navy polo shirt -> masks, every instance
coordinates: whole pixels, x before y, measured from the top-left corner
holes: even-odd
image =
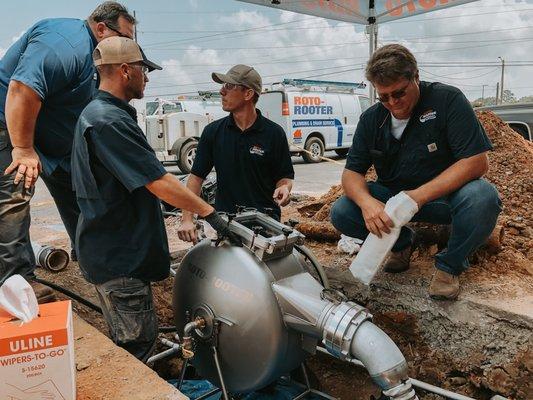
[[[279,207],[272,197],[277,183],[280,179],[285,178],[294,179],[294,172],[285,131],[277,124],[262,116],[257,109],[257,118],[253,125],[244,131],[236,125],[232,115],[217,120],[206,126],[200,138],[191,173],[205,179],[214,166],[217,173],[217,190],[215,202],[215,210],[235,213],[238,206],[254,207],[260,211],[269,213],[267,209],[272,209],[270,213],[279,220],[281,212]]]
[[[72,180],[80,211],[75,242],[81,270],[88,281],[97,284],[121,277],[133,277],[147,282],[161,280],[168,276],[170,263],[168,243],[159,200],[144,186],[162,177],[166,172],[137,124],[135,109],[125,102],[104,91],[98,91],[94,99],[83,111],[76,126],[72,154]]]
[[[396,192],[415,189],[431,180],[460,159],[467,158],[491,150],[492,145],[466,97],[459,89],[445,84],[424,82],[420,83],[420,98],[400,139],[395,139],[391,132],[391,114],[381,103],[377,103],[363,113],[357,126],[352,145],[347,156],[346,169],[365,174],[372,164],[375,168],[378,178],[377,182]]]
[[[72,140],[75,124],[81,112],[91,99],[96,86],[96,71],[93,65],[92,54],[97,42],[85,21],[65,18],[41,20],[31,27],[11,46],[0,61],[0,125],[6,126],[5,107],[8,85],[11,80],[16,80],[33,89],[43,101],[38,117],[35,130],[35,147],[40,157],[45,174],[49,175],[60,165],[68,172],[70,168],[69,156],[72,146]]]

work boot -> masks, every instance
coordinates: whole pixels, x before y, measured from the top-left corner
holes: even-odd
[[[384,271],[391,273],[400,273],[405,271],[409,269],[410,259],[413,250],[411,245],[403,250],[396,252],[392,252],[389,257],[387,261],[384,265]]]
[[[37,298],[38,303],[41,304],[52,302],[56,300],[55,292],[49,287],[36,281],[29,281],[29,282],[33,289]]]
[[[448,273],[438,269],[436,269],[431,281],[429,289],[429,294],[431,298],[442,300],[455,300],[459,293],[460,288],[459,281],[459,277]]]

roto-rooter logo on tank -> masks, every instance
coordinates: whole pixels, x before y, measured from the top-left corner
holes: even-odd
[[[316,96],[294,96],[294,104],[293,115],[326,115],[333,114],[333,107],[324,104],[325,102],[320,97]]]

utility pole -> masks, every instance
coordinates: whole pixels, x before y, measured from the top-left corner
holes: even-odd
[[[496,84],[496,99],[495,101],[497,106],[499,104],[499,100],[500,96],[499,95],[499,90],[500,84],[498,81]]]
[[[134,41],[137,42],[137,24],[135,24],[134,27]],[[133,10],[133,16],[136,21],[136,12],[137,11]]]
[[[482,97],[481,95],[482,99],[482,107],[484,104],[484,87],[489,85],[485,84],[483,84],[482,87]]]
[[[500,104],[503,104],[503,100],[504,84],[504,75],[505,61],[502,57],[498,57],[501,61],[501,71],[500,90]]]

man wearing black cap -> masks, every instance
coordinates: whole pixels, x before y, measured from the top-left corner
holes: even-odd
[[[75,240],[81,270],[85,278],[95,285],[101,303],[103,314],[115,343],[124,348],[141,360],[146,361],[154,348],[157,335],[157,319],[154,309],[150,282],[164,279],[169,275],[170,261],[168,243],[159,198],[176,207],[190,210],[205,218],[220,235],[235,240],[224,222],[211,206],[180,184],[178,180],[163,168],[136,122],[136,110],[127,103],[132,99],[143,97],[148,71],[162,68],[148,60],[138,45],[131,38],[113,37],[101,41],[92,54],[101,79],[100,90],[81,114],[75,130],[71,167],[74,187],[80,211]]]
[[[266,213],[279,220],[281,213],[280,206],[288,205],[294,174],[287,139],[283,128],[263,116],[255,107],[262,90],[261,77],[253,67],[239,64],[233,67],[225,74],[213,73],[212,78],[216,83],[221,83],[222,108],[231,114],[206,126],[200,138],[192,170],[186,186],[196,194],[200,193],[203,181],[214,166],[217,173],[217,190],[215,202],[215,208],[219,211],[234,213],[238,206],[252,207]],[[183,240],[196,242],[197,238],[196,230],[191,212],[184,212],[181,226],[178,231],[179,237]]]

